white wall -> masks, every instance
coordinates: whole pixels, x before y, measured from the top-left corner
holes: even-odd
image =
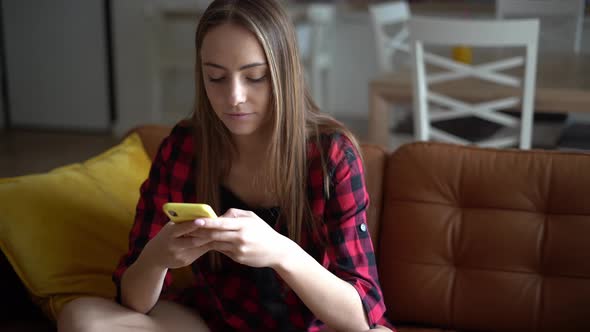
[[[5,51],[10,99],[11,124],[17,126],[52,128],[107,130],[110,126],[108,95],[105,30],[102,0],[20,0],[3,2]]]
[[[139,0],[137,1],[112,1],[112,7],[114,60],[117,103],[117,121],[114,128],[115,133],[121,134],[130,128],[141,123],[151,122],[149,115],[149,86],[147,46],[147,30],[144,21],[143,7],[147,0]]]
[[[153,88],[152,83],[153,77],[150,52],[152,27],[150,26],[146,11],[151,5],[166,4],[167,6],[178,5],[206,6],[210,0],[135,0],[133,1],[112,1],[114,33],[115,69],[118,119],[113,131],[120,136],[134,126],[147,123],[160,122],[169,123],[173,121],[169,119],[164,120],[152,113],[155,102],[152,95]],[[172,94],[179,98],[191,99],[193,94],[189,86],[167,86],[167,91],[174,90]],[[194,32],[192,27],[182,32],[181,40],[177,41],[192,45]],[[183,81],[188,85],[192,84],[192,75],[188,80],[183,76]],[[173,117],[180,117],[176,113]]]

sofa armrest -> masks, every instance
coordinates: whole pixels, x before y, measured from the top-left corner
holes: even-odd
[[[153,160],[163,139],[168,136],[172,128],[171,126],[152,124],[148,124],[135,127],[129,130],[124,136],[125,137],[133,133],[137,133],[140,137],[143,145],[147,153],[151,160]]]

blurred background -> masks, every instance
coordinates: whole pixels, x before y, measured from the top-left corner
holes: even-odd
[[[113,145],[132,127],[147,123],[173,124],[191,113],[193,102],[193,86],[194,32],[199,15],[210,2],[205,0],[145,0],[123,1],[101,0],[2,0],[0,18],[0,178],[45,171],[61,165],[86,159]],[[300,47],[304,57],[309,57],[320,49],[322,60],[312,65],[308,63],[309,82],[314,82],[313,91],[323,110],[348,125],[362,141],[366,140],[369,103],[369,81],[380,73],[375,37],[368,7],[382,1],[340,0],[336,1],[284,1],[297,28]],[[449,13],[449,8],[454,8],[454,16],[473,17],[494,17],[494,0],[408,1],[427,14]],[[554,124],[535,126],[540,148],[558,148],[558,139],[567,123],[589,124],[589,115],[577,113],[567,117],[557,116]],[[392,130],[390,149],[412,140],[412,134],[402,130]],[[581,54],[590,54],[590,20],[583,23]],[[309,6],[315,3],[329,4],[332,10],[315,18],[310,17]],[[564,33],[559,32],[546,44],[559,49],[563,48]],[[318,85],[312,76],[312,70],[322,70]],[[321,42],[313,40],[318,27],[323,35]],[[590,140],[582,131],[582,148]]]

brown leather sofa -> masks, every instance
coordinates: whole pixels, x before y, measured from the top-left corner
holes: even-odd
[[[363,145],[368,185],[372,202],[369,212],[369,227],[377,251],[381,282],[390,318],[401,331],[590,331],[590,154],[558,152],[485,149],[434,143],[414,143],[402,147],[390,155],[377,146]],[[53,331],[53,327],[28,300],[27,295],[4,259],[0,262],[3,279],[0,292],[3,296],[1,331]],[[154,126],[145,126],[137,129],[149,154],[153,156],[159,143],[170,128]]]

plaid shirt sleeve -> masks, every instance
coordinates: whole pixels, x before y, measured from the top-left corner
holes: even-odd
[[[328,236],[328,246],[324,262],[326,267],[338,277],[350,283],[359,293],[369,323],[372,328],[377,324],[390,326],[385,317],[386,310],[379,282],[374,251],[366,220],[366,212],[369,202],[369,198],[365,183],[362,160],[354,146],[346,137],[338,135],[332,142],[329,152],[329,160],[328,164],[331,184],[331,191],[327,206],[325,219]]]
[[[112,277],[117,289],[117,302],[121,302],[120,294],[121,278],[129,266],[133,264],[137,259],[145,246],[161,229],[169,221],[162,210],[162,205],[168,201],[169,193],[169,166],[173,161],[171,157],[175,144],[174,129],[170,136],[164,139],[154,160],[151,167],[148,178],[142,184],[140,190],[140,197],[136,209],[134,223],[129,234],[129,246],[128,251],[120,260],[118,266],[114,272]],[[162,293],[166,292],[165,291],[172,282],[172,276],[170,272],[167,272],[164,282]]]

